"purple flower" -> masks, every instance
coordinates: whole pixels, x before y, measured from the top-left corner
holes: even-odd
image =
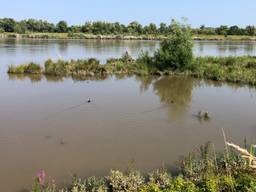
[[[37,174],[37,177],[40,185],[43,186],[44,186],[45,182],[45,177],[46,175],[44,170],[40,170]]]

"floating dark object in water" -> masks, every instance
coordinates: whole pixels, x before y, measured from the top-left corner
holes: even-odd
[[[91,103],[93,101],[89,98],[87,101],[87,103]]]
[[[174,102],[175,101],[171,100],[171,104],[174,104]]]
[[[67,143],[63,140],[65,139],[61,139],[60,144],[63,145]]]
[[[197,115],[198,118],[202,118],[206,120],[210,118],[210,115],[208,111],[204,111],[200,110]]]

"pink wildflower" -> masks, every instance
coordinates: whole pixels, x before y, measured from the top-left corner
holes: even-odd
[[[44,186],[45,182],[45,177],[46,175],[44,170],[40,170],[37,174],[37,177],[40,185],[43,186]]]

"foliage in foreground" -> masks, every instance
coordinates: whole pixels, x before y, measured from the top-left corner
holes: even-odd
[[[207,143],[203,146],[201,146],[197,152],[191,153],[181,161],[180,171],[178,176],[172,176],[166,169],[162,168],[145,175],[143,175],[135,169],[130,169],[124,172],[116,170],[112,170],[108,176],[104,177],[90,177],[84,180],[74,177],[71,185],[63,189],[57,189],[54,180],[50,178],[47,179],[44,171],[40,171],[37,175],[32,190],[34,192],[106,192],[256,192],[256,177],[255,168],[251,167],[252,161],[248,161],[248,158],[244,157],[245,154],[251,157],[254,162],[256,158],[253,155],[253,146],[250,147],[251,151],[250,153],[245,149],[233,144],[227,143],[230,147],[220,154],[216,154],[214,147],[211,143]]]

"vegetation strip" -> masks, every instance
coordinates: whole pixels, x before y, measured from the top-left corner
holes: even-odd
[[[86,22],[82,25],[75,25],[69,26],[66,21],[60,21],[56,24],[41,20],[29,19],[20,21],[16,21],[11,18],[2,18],[0,21],[0,33],[3,33],[2,37],[12,37],[35,38],[105,38],[129,38],[129,35],[131,38],[154,39],[160,39],[169,35],[172,33],[172,24],[162,23],[158,25],[151,23],[144,26],[135,20],[127,25],[121,24],[117,22],[112,23],[99,21],[95,22]],[[195,28],[190,30],[197,40],[203,39],[220,40],[226,39],[229,40],[238,39],[243,40],[255,40],[256,30],[255,26],[249,25],[244,28],[239,28],[237,25],[231,26],[222,25],[216,28],[212,27],[208,27],[204,25],[201,25],[201,28]],[[21,34],[23,35],[16,35]]]
[[[208,142],[196,151],[183,158],[181,162],[179,171],[177,176],[172,176],[164,167],[162,168],[144,175],[132,167],[131,167],[124,172],[117,170],[112,170],[108,176],[104,177],[91,177],[84,179],[80,179],[75,176],[74,177],[71,185],[62,189],[58,189],[54,181],[51,177],[47,178],[45,173],[43,170],[38,173],[35,179],[32,190],[34,192],[96,192],[94,191],[103,192],[245,192],[256,191],[255,162],[254,149],[255,151],[254,145],[249,146],[245,143],[245,149],[232,143],[226,142],[227,150],[222,153],[216,154],[214,145]]]
[[[194,77],[203,78],[219,81],[256,85],[256,57],[247,56],[239,57],[226,57],[222,58],[214,57],[202,57],[194,58],[191,63],[185,66],[173,66],[172,68],[166,67],[160,68],[164,63],[157,67],[157,62],[153,63],[152,58],[146,54],[142,55],[136,60],[132,59],[127,53],[121,59],[109,59],[106,64],[102,65],[97,59],[79,60],[75,60],[67,61],[59,60],[55,62],[51,60],[46,61],[43,68],[38,64],[33,63],[17,66],[9,66],[8,73],[13,74],[42,74],[63,77],[73,77],[77,79],[83,79],[87,77],[104,77],[108,75],[184,75],[189,75]]]

